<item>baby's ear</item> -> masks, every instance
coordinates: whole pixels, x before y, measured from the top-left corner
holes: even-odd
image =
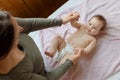
[[[105,32],[106,31],[103,30],[99,31],[99,34],[101,34]]]

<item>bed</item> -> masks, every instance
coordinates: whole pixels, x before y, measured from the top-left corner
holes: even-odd
[[[96,14],[100,14],[104,16],[105,17],[107,21],[107,25],[102,35],[98,37],[97,44],[93,51],[86,56],[82,57],[80,61],[79,62],[79,71],[76,75],[74,79],[75,80],[106,80],[107,78],[120,71],[120,31],[120,0],[80,0],[69,0],[57,10],[47,18],[53,18],[57,17],[61,18],[62,17],[67,13],[72,12],[70,11],[75,11],[79,12],[81,16],[79,21],[83,23],[86,23],[90,18],[92,16]],[[42,54],[45,64],[46,70],[49,71],[55,68],[53,67],[49,67],[51,62],[51,58],[45,55],[44,52],[46,50],[49,48],[50,42],[54,36],[59,35],[65,39],[65,40],[77,29],[74,29],[69,23],[64,25],[63,25],[37,31],[30,33],[29,35],[33,38]],[[69,71],[59,80],[72,80],[68,77],[73,73]],[[120,80],[116,78],[112,80]],[[49,36],[49,40],[48,38]]]

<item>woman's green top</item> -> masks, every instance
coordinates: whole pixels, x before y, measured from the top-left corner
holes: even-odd
[[[62,24],[62,20],[60,19],[53,19],[37,18],[16,18],[17,21],[19,25],[23,27],[24,29],[24,31],[20,34],[19,39],[20,37],[19,45],[22,47],[25,54],[25,56],[21,62],[20,62],[6,74],[0,74],[0,80],[59,80],[62,75],[64,75],[65,72],[72,66],[72,62],[70,60],[66,60],[66,62],[54,70],[50,72],[47,72],[45,71],[44,62],[40,52],[39,51],[39,50],[35,43],[31,37],[29,37],[28,33],[32,31],[40,30],[41,29],[48,28],[54,26],[58,26]]]

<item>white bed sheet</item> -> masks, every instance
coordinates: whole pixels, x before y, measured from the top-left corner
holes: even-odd
[[[99,38],[96,46],[94,50],[89,54],[81,59],[79,63],[79,72],[74,79],[75,80],[106,80],[108,77],[117,72],[120,71],[120,49],[120,22],[119,24],[120,18],[120,0],[117,1],[113,0],[71,0],[67,2],[56,11],[48,17],[50,18],[57,17],[61,17],[65,14],[72,11],[78,11],[81,15],[81,22],[86,23],[89,19],[92,16],[96,14],[100,14],[104,16],[107,20],[107,24],[108,23],[104,34],[102,34]],[[48,57],[44,55],[44,50],[48,48],[49,46],[49,40],[45,40],[49,37],[47,36],[51,36],[50,39],[52,39],[55,35],[59,35],[66,39],[67,37],[75,31],[74,27],[73,29],[69,24],[66,24],[61,26],[65,28],[60,28],[60,27],[42,30],[35,32],[31,33],[30,35],[35,41],[37,45],[41,52],[45,62],[46,70],[50,71],[50,68],[48,68],[50,62],[49,61]],[[69,72],[67,72],[61,80],[70,80],[69,77],[72,74]],[[44,34],[48,33],[50,35],[44,35]],[[68,33],[67,35],[65,34]],[[74,3],[75,1],[75,5]],[[43,35],[41,35],[42,33]],[[44,45],[45,44],[47,45]]]
[[[48,17],[49,18],[53,18],[57,16],[59,14],[64,10],[66,10],[75,6],[81,3],[83,0],[70,0],[68,1],[59,8]]]

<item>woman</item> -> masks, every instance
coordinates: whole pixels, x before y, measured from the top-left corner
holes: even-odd
[[[80,16],[76,13],[70,13],[63,18],[61,19],[53,19],[35,18],[29,18],[24,19],[20,18],[16,18],[16,19],[10,14],[8,12],[0,11],[0,80],[58,80],[70,67],[78,61],[80,57],[81,49],[76,49],[73,55],[72,55],[60,66],[54,70],[50,72],[46,72],[45,69],[42,56],[41,55],[36,45],[32,39],[27,35],[29,32],[41,29],[59,25],[64,24],[72,20],[80,18],[78,17]]]

